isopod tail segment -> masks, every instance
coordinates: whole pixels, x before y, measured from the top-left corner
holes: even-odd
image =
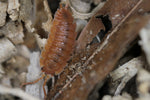
[[[46,89],[45,88],[47,81],[50,77],[51,76],[43,73],[41,77],[37,79],[32,82],[23,83],[21,86],[22,87],[26,85],[33,84],[34,84],[38,82],[43,79],[44,79],[43,89],[44,93],[44,97],[46,97]]]

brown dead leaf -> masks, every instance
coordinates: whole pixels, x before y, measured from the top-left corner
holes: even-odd
[[[122,55],[126,52],[129,45],[138,35],[138,33],[142,27],[146,24],[150,16],[135,16],[137,17],[132,17],[125,23],[120,27],[119,31],[115,32],[112,36],[108,37],[94,52],[92,56],[87,60],[86,61],[81,68],[85,68],[85,70],[83,73],[83,74],[79,75],[79,73],[74,74],[74,76],[72,77],[73,82],[71,83],[71,87],[67,87],[67,90],[64,90],[60,96],[55,100],[77,100],[75,99],[82,100],[86,100],[89,94],[97,83],[103,80],[106,76],[115,66],[115,65]],[[84,83],[83,81],[83,77],[85,81]],[[139,20],[141,21],[136,21]],[[66,95],[67,93],[67,97]]]
[[[85,48],[93,39],[98,33],[99,32],[102,30],[106,31],[106,27],[104,27],[104,25],[101,20],[102,17],[104,17],[108,16],[109,19],[107,20],[110,20],[112,25],[112,30],[119,24],[122,19],[124,19],[128,13],[136,4],[139,0],[117,0],[119,1],[114,0],[110,0],[108,1],[107,1],[105,5],[104,4],[103,8],[98,11],[90,20],[86,26],[81,33],[77,41],[77,52],[81,51],[81,50],[85,49]]]
[[[118,0],[116,3],[115,0],[109,0],[106,4],[103,9],[98,12],[99,15],[109,15],[109,19],[111,19],[112,24],[112,28],[102,42],[98,45],[94,44],[91,47],[93,48],[86,48],[85,52],[81,52],[79,55],[81,56],[77,56],[73,57],[72,61],[67,68],[65,68],[64,72],[61,73],[60,77],[56,82],[54,86],[49,92],[46,100],[50,100],[54,98],[57,100],[86,100],[89,94],[97,83],[103,80],[106,76],[114,67],[117,62],[120,58],[127,50],[127,49],[132,41],[137,37],[140,30],[146,24],[149,19],[150,16],[142,15],[146,12],[150,10],[150,8],[147,3],[149,2],[148,0],[142,1],[144,0],[131,0],[133,1],[128,0],[124,1],[125,0]],[[80,49],[85,47],[94,38],[94,34],[91,38],[91,36],[87,36],[89,32],[83,32],[87,30],[93,29],[95,36],[97,33],[103,27],[93,27],[92,25],[101,24],[99,25],[103,26],[101,22],[99,21],[97,22],[93,16],[89,22],[94,24],[88,24],[82,32],[87,35],[83,36],[81,35],[79,38],[78,42],[82,45]],[[124,16],[120,18],[119,17],[114,19],[113,18],[116,14],[120,14],[120,15]],[[139,12],[140,8],[140,7],[145,11]],[[84,55],[88,55],[84,60]],[[82,36],[82,39],[81,41],[80,39],[81,37]],[[94,22],[91,21],[93,20]],[[80,57],[82,56],[83,58]]]

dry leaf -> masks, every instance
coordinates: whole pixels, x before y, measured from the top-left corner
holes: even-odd
[[[108,1],[104,7],[105,9],[104,11],[100,10],[102,15],[105,15],[109,14],[112,24],[112,30],[109,32],[100,45],[94,45],[96,46],[96,50],[91,51],[89,58],[86,58],[82,60],[79,58],[80,59],[76,64],[72,63],[75,67],[73,68],[77,69],[75,71],[71,69],[72,66],[68,66],[60,76],[60,78],[56,83],[54,87],[50,90],[48,95],[47,100],[54,98],[57,100],[64,100],[69,99],[73,100],[77,99],[82,100],[88,99],[87,98],[89,94],[98,82],[105,78],[108,73],[112,70],[119,59],[127,50],[129,46],[130,43],[137,37],[139,32],[142,27],[144,27],[149,19],[149,16],[144,16],[139,15],[138,11],[139,9],[138,7],[144,4],[146,4],[147,1],[142,2],[142,0],[126,1],[121,0],[115,3],[115,1],[111,0],[109,1]],[[87,44],[87,40],[85,43],[85,40],[91,39],[92,42],[93,35],[92,39],[90,35],[87,39],[84,34],[84,39],[82,36],[82,42],[77,41],[80,43]],[[119,18],[112,18],[119,13],[124,15],[124,17]],[[116,7],[118,2],[118,5],[120,6],[113,9],[108,8],[112,5]],[[84,27],[86,28],[82,31],[90,30],[92,28],[90,27]],[[98,30],[102,27],[96,28],[94,27],[93,29],[98,32]],[[83,53],[83,52],[79,55],[86,54],[90,54],[87,52]],[[89,49],[93,49],[92,45],[91,47],[87,48],[87,50]],[[86,82],[82,82],[82,78],[84,78]],[[128,4],[129,4],[129,8],[124,7]],[[71,87],[68,86],[72,80]],[[91,26],[94,24],[89,24],[86,26]],[[119,4],[121,3],[123,3],[121,7]],[[132,14],[136,12],[137,12],[136,14],[132,15]],[[126,11],[123,14],[122,11]],[[89,23],[92,22],[90,19]],[[73,59],[78,59],[74,57]],[[72,77],[68,79],[67,77]],[[70,82],[65,82],[68,80]],[[76,72],[80,72],[81,73],[76,73]],[[96,22],[94,23],[98,23],[100,22]],[[95,35],[97,34],[95,31]]]

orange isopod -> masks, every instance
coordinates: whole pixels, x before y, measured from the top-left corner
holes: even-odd
[[[21,86],[29,84],[33,84],[37,82],[45,77],[45,80],[43,86],[44,94],[46,97],[46,92],[44,87],[46,84],[47,80],[51,74],[51,76],[57,75],[62,72],[67,63],[68,59],[69,61],[70,56],[73,51],[75,44],[75,42],[77,34],[75,31],[76,25],[73,21],[74,20],[70,11],[67,8],[69,7],[62,7],[61,5],[60,9],[57,10],[52,24],[50,33],[44,48],[41,54],[40,63],[41,69],[43,73],[41,77],[38,79],[32,82],[25,83]]]

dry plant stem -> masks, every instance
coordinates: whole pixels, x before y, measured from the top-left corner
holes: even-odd
[[[23,99],[24,100],[39,100],[39,99],[32,96],[26,93],[20,89],[16,88],[10,88],[0,85],[0,94],[9,94],[17,96]]]

